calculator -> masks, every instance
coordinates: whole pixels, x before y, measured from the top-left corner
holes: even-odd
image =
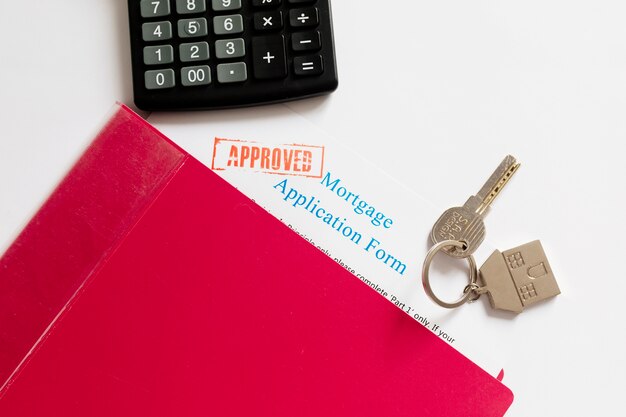
[[[332,92],[338,85],[334,46],[330,0],[128,0],[129,12],[134,100],[138,108],[145,110],[183,110],[239,107],[298,99]]]

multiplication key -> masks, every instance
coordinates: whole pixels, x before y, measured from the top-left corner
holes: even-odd
[[[450,255],[457,258],[464,258],[472,254],[484,240],[485,232],[483,217],[491,204],[518,169],[520,165],[513,156],[507,155],[476,195],[470,197],[462,207],[456,207],[446,210],[433,226],[431,233],[431,239],[434,244],[448,240],[458,241],[464,243],[463,249],[452,246],[443,249]]]

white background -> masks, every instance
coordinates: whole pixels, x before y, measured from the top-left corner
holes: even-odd
[[[624,247],[626,231],[623,157],[626,132],[626,5],[623,1],[537,0],[472,0],[377,2],[370,0],[335,0],[333,5],[340,86],[333,96],[292,103],[290,107],[443,209],[462,202],[479,187],[506,153],[515,154],[523,166],[497,201],[486,220],[489,244],[504,250],[538,238],[542,240],[563,294],[514,318],[489,312],[482,303],[464,307],[486,310],[477,326],[490,326],[506,340],[505,382],[517,397],[507,417],[621,415],[626,351]],[[0,95],[0,248],[5,249],[89,142],[115,101],[132,102],[126,0],[70,0],[50,2],[4,1],[0,17]]]

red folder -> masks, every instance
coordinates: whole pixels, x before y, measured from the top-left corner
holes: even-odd
[[[186,153],[125,107],[121,105],[97,138],[0,261],[0,416],[108,416],[291,416],[481,416],[503,416],[513,399],[510,390],[431,333]]]

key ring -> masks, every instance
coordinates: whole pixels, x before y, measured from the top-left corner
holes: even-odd
[[[448,247],[454,247],[462,249],[466,246],[463,242],[455,240],[446,240],[438,243],[430,248],[424,261],[422,272],[422,282],[425,290],[429,297],[439,305],[443,307],[452,309],[460,306],[469,301],[474,301],[480,296],[479,287],[477,284],[478,274],[477,266],[474,257],[471,255],[467,256],[470,271],[469,274],[469,284],[465,287],[463,296],[456,301],[451,303],[446,302],[438,298],[434,293],[430,285],[429,270],[434,257],[441,250]]]

